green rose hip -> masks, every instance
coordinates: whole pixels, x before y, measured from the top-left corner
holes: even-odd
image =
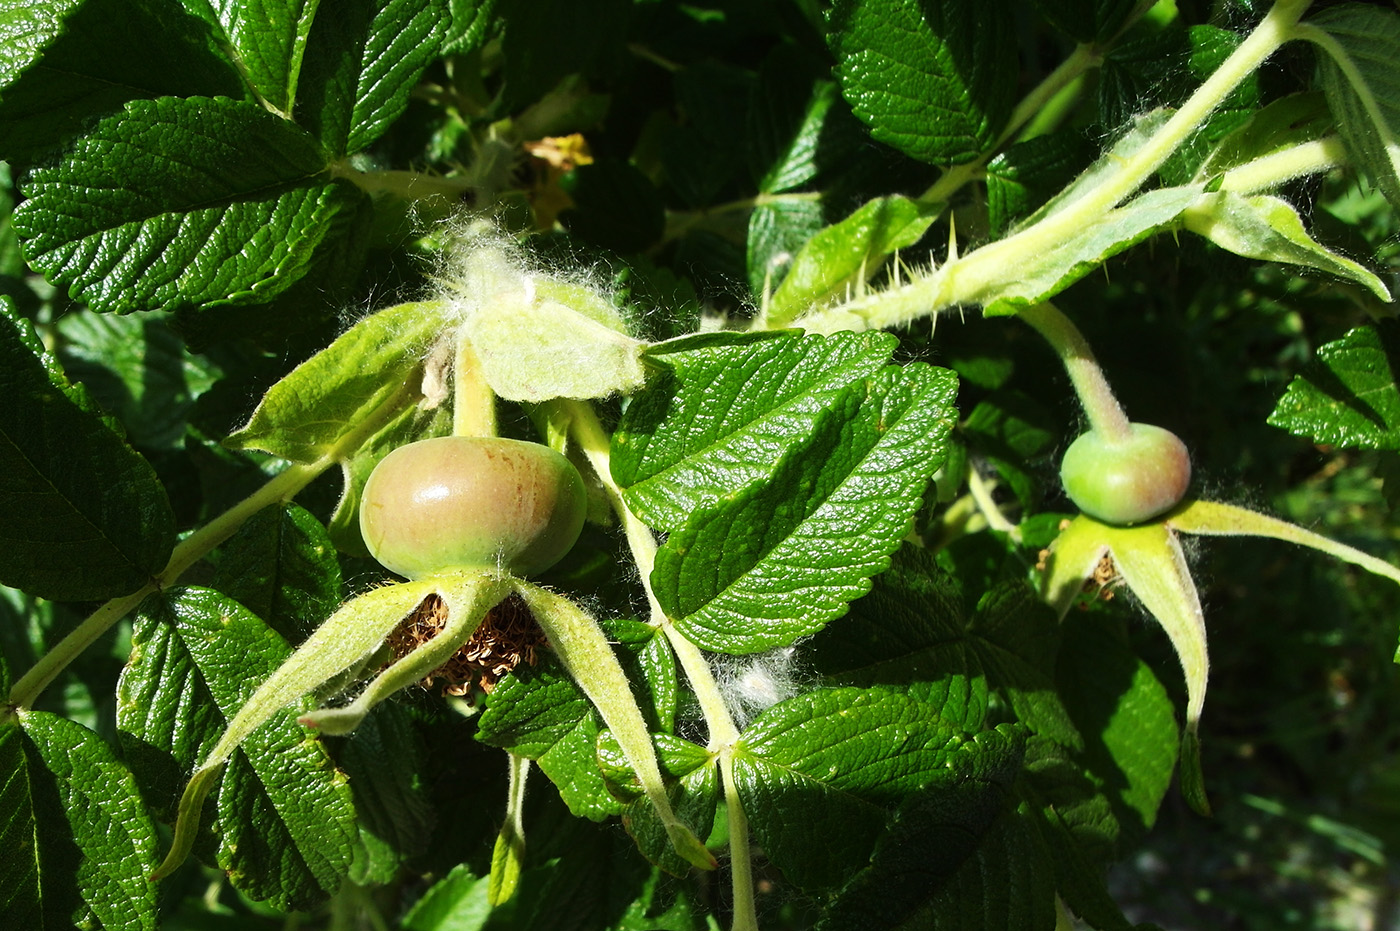
[[[585,490],[579,473],[563,455],[540,444],[496,437],[451,436],[423,440],[395,449],[375,467],[365,485],[360,506],[360,526],[369,551],[388,569],[412,580],[451,569],[504,570],[521,577],[537,574],[552,566],[567,553],[580,535],[586,510]]]
[[[1148,520],[1172,508],[1182,500],[1190,483],[1191,465],[1186,447],[1176,435],[1162,428],[1146,424],[1131,423],[1126,438],[1111,439],[1101,432],[1091,430],[1077,438],[1063,456],[1060,474],[1066,494],[1088,516],[1108,524],[1131,525]]]

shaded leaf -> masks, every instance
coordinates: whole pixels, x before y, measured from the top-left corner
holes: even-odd
[[[174,541],[174,519],[166,494],[150,465],[95,415],[81,408],[62,387],[63,377],[52,357],[34,354],[38,344],[27,323],[15,315],[8,298],[0,299],[0,391],[8,400],[0,415],[0,508],[7,516],[0,528],[0,581],[54,600],[95,600],[127,594],[142,588],[166,563]]]
[[[888,820],[911,794],[936,807],[967,810],[956,800],[985,792],[1000,795],[1019,766],[1024,741],[1015,726],[970,735],[941,717],[931,705],[890,691],[840,688],[813,691],[775,706],[759,717],[736,745],[734,763],[736,786],[758,843],[789,880],[805,890],[836,888],[867,863]],[[939,800],[940,787],[955,787]]]

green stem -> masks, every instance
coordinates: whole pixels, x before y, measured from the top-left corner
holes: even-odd
[[[162,572],[138,591],[103,604],[35,664],[12,688],[6,708],[27,709],[41,692],[81,653],[150,594],[173,585],[185,571],[230,537],[251,517],[266,507],[290,500],[311,481],[359,447],[419,394],[411,379],[315,462],[293,464],[272,478],[261,488],[179,542]]]
[[[634,561],[638,568],[651,612],[651,623],[663,632],[695,693],[709,732],[709,750],[717,752],[727,800],[731,870],[735,915],[733,931],[757,931],[757,922],[749,854],[748,822],[734,786],[730,754],[740,735],[713,674],[700,649],[677,630],[660,606],[650,582],[657,546],[651,530],[629,510],[610,472],[610,442],[592,407],[584,402],[564,400],[560,402],[570,419],[570,430],[601,481],[613,507],[624,527]]]
[[[719,755],[719,765],[725,794],[728,829],[734,917],[731,931],[757,931],[758,927],[750,850],[748,820],[736,787],[732,752],[727,750]]]
[[[1019,309],[1018,316],[1041,334],[1060,356],[1089,421],[1091,429],[1111,441],[1125,441],[1130,433],[1130,422],[1114,394],[1088,343],[1075,325],[1053,304],[1048,302]]]
[[[345,179],[371,195],[392,195],[404,200],[423,202],[440,207],[449,207],[457,205],[463,196],[471,190],[471,185],[462,180],[445,178],[411,171],[393,170],[363,172],[353,168],[347,163],[341,162],[331,166],[332,177]]]
[[[827,332],[838,329],[882,329],[932,315],[950,307],[986,303],[1026,257],[1044,254],[1095,224],[1131,194],[1138,190],[1173,152],[1186,142],[1234,89],[1285,42],[1295,37],[1296,23],[1312,0],[1280,0],[1212,75],[1191,96],[1143,145],[1093,188],[1035,224],[948,263],[921,280],[875,295],[863,296],[796,321],[811,332]]]
[[[523,820],[526,784],[531,760],[508,752],[508,798],[506,820],[499,831],[493,852],[488,885],[488,901],[494,909],[513,898],[522,871],[526,847]]]
[[[1272,189],[1283,183],[1297,178],[1332,170],[1348,164],[1349,159],[1342,139],[1336,135],[1296,145],[1240,165],[1225,172],[1221,177],[1220,189],[1242,194],[1249,194]]]
[[[462,327],[458,333],[453,373],[454,392],[453,431],[454,436],[479,437],[492,437],[497,435],[498,428],[496,416],[496,395],[485,380],[478,357],[466,335],[466,328]]]

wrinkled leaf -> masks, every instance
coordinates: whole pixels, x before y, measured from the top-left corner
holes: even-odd
[[[365,195],[347,183],[329,179],[325,155],[308,133],[252,104],[220,98],[134,100],[119,114],[103,120],[75,142],[59,163],[34,170],[22,186],[28,200],[16,210],[14,221],[31,264],[98,310],[122,312],[268,300],[293,284],[311,268],[321,245],[347,235]]]
[[[1268,423],[1319,443],[1351,448],[1400,450],[1400,390],[1396,384],[1396,366],[1400,364],[1400,336],[1394,323],[1355,328],[1341,338],[1318,348],[1315,360],[1294,378],[1268,418]]]

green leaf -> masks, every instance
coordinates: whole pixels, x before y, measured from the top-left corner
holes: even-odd
[[[486,699],[486,707],[478,722],[477,740],[535,761],[556,786],[572,813],[598,821],[621,812],[623,806],[608,792],[596,761],[596,743],[602,728],[597,714],[551,653],[543,653],[537,667],[519,668],[501,681]]]
[[[427,66],[436,59],[452,19],[447,0],[334,0],[334,7],[316,18],[310,34],[296,100],[296,121],[311,131],[328,151],[337,156],[361,151],[377,138],[406,110],[410,94]]]
[[[838,334],[831,337],[804,337],[792,332],[745,335],[716,333],[683,338],[652,348],[645,358],[666,368],[668,376],[633,399],[612,439],[611,470],[633,512],[657,528],[671,531],[684,525],[697,510],[715,506],[727,497],[772,479],[782,455],[814,431],[828,408],[852,383],[880,371],[892,354],[897,340],[886,334]]]
[[[132,656],[119,685],[117,722],[128,758],[151,798],[174,799],[182,780],[205,758],[235,714],[291,653],[285,641],[240,605],[211,590],[191,588],[167,592],[146,602],[133,630]],[[214,808],[218,866],[229,872],[236,886],[254,900],[268,899],[281,908],[311,908],[338,888],[350,868],[357,832],[351,790],[344,775],[335,769],[321,743],[295,721],[299,712],[312,706],[284,708],[240,745],[224,771]]]
[[[823,163],[830,164],[831,154],[824,138],[834,108],[842,108],[839,88],[833,81],[813,81],[803,59],[788,45],[778,47],[765,61],[748,108],[750,145],[748,152],[751,174],[757,181],[759,192],[770,194],[799,189],[816,178]]]
[[[290,643],[297,644],[340,606],[342,599],[341,571],[336,551],[324,526],[309,512],[292,504],[260,510],[219,549],[216,574],[210,586],[246,607]]]
[[[35,355],[36,339],[27,323],[15,316],[8,298],[0,299],[0,394],[8,400],[0,411],[0,508],[7,516],[0,526],[0,581],[53,600],[100,600],[130,593],[143,587],[167,563],[174,540],[174,519],[166,494],[150,465],[95,415],[80,408],[58,384],[63,377],[51,357]]]
[[[907,531],[932,474],[945,455],[957,378],[950,372],[917,364],[889,367],[847,388],[817,417],[811,429],[782,454],[768,483],[750,486],[698,511],[659,549],[651,579],[659,603],[688,638],[709,650],[748,653],[792,643],[845,611],[847,602],[868,592],[870,577],[884,570]]]
[[[195,398],[214,383],[219,372],[208,360],[187,352],[185,344],[169,325],[169,320],[159,313],[123,316],[82,311],[66,312],[55,324],[59,352],[68,373],[92,392],[100,404],[120,421],[131,443],[141,449],[169,450],[183,445]]]
[[[479,877],[473,874],[467,864],[460,864],[431,886],[413,906],[403,920],[402,931],[481,931],[493,911],[488,898],[489,877]]]
[[[1001,235],[1018,219],[1037,208],[1062,187],[1090,160],[1091,146],[1079,129],[1066,129],[1017,143],[1001,152],[987,164],[987,198],[988,218],[993,235]]]
[[[466,55],[478,48],[485,42],[494,19],[495,10],[498,0],[449,0],[451,15],[451,23],[443,42],[442,55]]]
[[[1315,360],[1294,378],[1268,418],[1268,423],[1319,443],[1351,448],[1400,450],[1400,392],[1395,373],[1400,366],[1400,329],[1392,323],[1354,328],[1343,337],[1318,348]]]
[[[961,432],[976,455],[984,456],[996,467],[997,473],[1009,486],[1023,506],[1033,510],[1039,503],[1042,492],[1039,476],[1033,473],[1033,460],[1046,454],[1057,440],[1058,426],[1055,416],[1040,402],[1018,391],[1007,390],[996,392],[976,405],[961,426]]]
[[[30,928],[96,927],[153,931],[157,928],[156,888],[147,878],[157,859],[157,835],[131,774],[101,738],[78,724],[45,712],[25,711],[18,722],[0,727],[0,843],[5,851],[5,867],[0,870],[0,912],[9,924]]]
[[[953,576],[940,570],[929,552],[920,547],[904,546],[893,555],[891,568],[874,579],[871,593],[853,603],[848,615],[822,629],[802,650],[827,684],[885,688],[901,691],[933,705],[941,719],[970,733],[984,727],[989,708],[989,684],[969,641],[961,588]]]
[[[8,0],[0,12],[0,157],[23,164],[33,161],[49,149],[82,132],[87,122],[119,110],[129,100],[167,96],[244,97],[247,90],[238,72],[218,46],[208,25],[191,15],[178,0],[93,0],[34,3],[23,0]]]
[[[787,198],[776,198],[760,204],[749,215],[746,264],[751,291],[761,303],[769,299],[786,274],[794,259],[814,236],[827,226],[822,201],[801,194]]]
[[[393,881],[404,862],[418,858],[430,841],[436,821],[425,784],[425,760],[429,752],[408,709],[399,705],[386,703],[376,707],[351,735],[334,747],[335,757],[348,777],[358,821],[361,849],[349,878],[356,883],[382,885]]]
[[[410,303],[387,308],[359,321],[326,348],[303,363],[267,391],[247,424],[228,437],[225,444],[236,449],[259,449],[295,462],[314,463],[327,456],[349,457],[356,449],[340,450],[337,445],[370,418],[403,410],[418,399],[419,365],[444,327],[446,310],[441,305]],[[442,384],[439,364],[438,383]]]
[[[1323,89],[1351,155],[1381,189],[1393,207],[1400,209],[1400,76],[1394,64],[1400,55],[1400,15],[1393,10],[1353,3],[1331,8],[1310,19],[1306,25],[1322,29],[1326,40],[1319,43],[1326,54],[1318,54]]]
[[[1390,302],[1390,291],[1378,277],[1362,266],[1327,249],[1309,236],[1294,208],[1282,199],[1267,195],[1247,197],[1224,191],[1204,195],[1182,214],[1185,228],[1236,254],[1252,259],[1281,262],[1313,268],[1357,283],[1367,288],[1381,301]]]
[[[98,310],[122,312],[265,301],[295,283],[314,262],[319,246],[346,235],[365,196],[348,183],[329,179],[326,155],[306,132],[254,105],[215,97],[131,101],[121,114],[103,120],[73,144],[60,163],[32,171],[22,188],[29,199],[15,211],[15,224],[32,265]]]
[[[1172,778],[1181,736],[1171,698],[1150,667],[1134,653],[1101,615],[1090,613],[1066,619],[1058,661],[1057,678],[1059,694],[1085,741],[1086,749],[1080,759],[1110,802],[1123,833],[1122,843],[1132,844],[1153,825]]]
[[[1005,3],[945,4],[906,0],[838,0],[828,16],[829,38],[844,96],[856,114],[871,127],[871,136],[916,158],[936,164],[956,164],[973,160],[994,141],[1011,109],[1017,70],[1011,29],[1015,18]]]
[[[843,220],[813,235],[797,255],[790,269],[764,311],[770,325],[787,323],[821,304],[844,296],[848,290],[858,289],[883,266],[889,255],[899,249],[912,246],[919,241],[942,210],[897,195],[871,200]]]
[[[665,825],[657,815],[655,809],[642,794],[641,786],[611,731],[604,731],[599,737],[597,747],[598,761],[613,792],[631,799],[623,813],[623,822],[645,858],[673,875],[684,876],[691,870],[691,863],[679,855],[673,846]],[[713,754],[692,742],[664,734],[653,736],[657,747],[659,764],[665,777],[674,781],[668,788],[668,795],[676,815],[685,823],[703,828],[714,823],[720,793],[718,767]]]
[[[257,95],[278,114],[289,115],[297,95],[298,79],[310,31],[321,0],[245,0],[237,3],[215,2],[204,8],[214,16],[230,47],[230,51]]]
[[[859,875],[835,900],[817,931],[833,931],[857,927],[871,931],[952,931],[1011,928],[1051,929],[1056,921],[1054,854],[1045,847],[1025,806],[994,821],[970,844],[966,822],[972,817],[935,795],[921,807],[915,798],[909,822],[900,822],[879,848],[869,871]],[[922,861],[907,848],[919,842],[939,855]],[[957,858],[957,853],[968,853],[953,869],[936,869]],[[988,809],[992,800],[979,800]]]
[[[942,788],[950,789],[941,802],[968,801],[970,785],[999,796],[1018,768],[1024,740],[1012,725],[972,736],[942,718],[930,704],[890,691],[842,688],[813,691],[775,706],[758,718],[735,746],[735,783],[758,843],[789,880],[804,890],[835,889],[866,864],[886,823],[908,796],[923,792],[935,800]]]
[[[1108,259],[1177,222],[1181,215],[1202,197],[1203,185],[1188,185],[1180,187],[1151,190],[1106,213],[1096,221],[1042,253],[1031,257],[1009,277],[994,284],[976,298],[986,307],[984,312],[992,316],[1015,312],[1013,308],[1042,303],[1101,266]],[[949,270],[955,275],[958,267],[954,263]]]

